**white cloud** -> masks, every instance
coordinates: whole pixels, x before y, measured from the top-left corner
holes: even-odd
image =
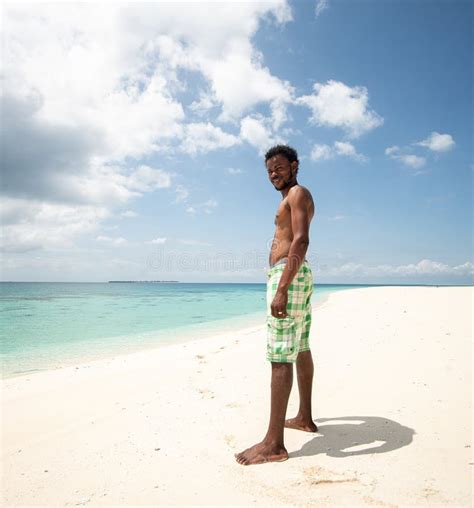
[[[423,167],[426,163],[426,157],[421,156],[411,153],[413,150],[412,146],[420,146],[437,153],[449,151],[454,147],[455,143],[451,135],[447,134],[443,134],[433,131],[427,138],[422,141],[413,143],[410,146],[402,148],[397,145],[392,146],[385,149],[385,154],[389,156],[391,159],[398,160],[407,166],[417,169]],[[415,173],[415,175],[424,174],[428,171],[419,171]]]
[[[256,147],[261,155],[264,153],[273,145],[283,141],[281,138],[273,136],[272,132],[271,121],[263,116],[260,115],[256,116],[247,116],[241,120],[240,135],[241,139]]]
[[[389,156],[392,160],[398,160],[405,165],[415,169],[418,169],[424,166],[427,160],[423,157],[412,154],[407,153],[403,153],[403,150],[399,146],[395,145],[385,149],[385,154]],[[421,172],[416,173],[421,175]]]
[[[99,223],[110,216],[110,212],[105,207],[91,206],[72,206],[63,204],[43,202],[16,198],[2,197],[0,210],[2,222],[1,237],[2,250],[9,252],[24,252],[42,249],[48,249],[72,247],[74,239],[97,230]]]
[[[235,120],[259,103],[290,102],[293,89],[290,84],[272,75],[264,65],[262,55],[253,47],[251,40],[258,28],[260,20],[264,18],[271,19],[280,25],[292,20],[290,7],[285,0],[272,0],[257,2],[238,2],[238,9],[232,2],[217,2],[212,4],[212,15],[198,3],[186,5],[185,9],[177,3],[161,4],[159,9],[148,9],[147,15],[140,16],[141,29],[146,33],[155,33],[159,28],[163,35],[155,44],[161,54],[167,51],[166,56],[173,69],[182,68],[202,74],[208,83],[209,89],[204,100],[202,95],[194,104],[193,109],[206,111],[211,104],[219,105],[221,109],[220,119],[224,121]]]
[[[436,152],[443,152],[451,150],[454,147],[455,143],[451,135],[447,134],[441,134],[435,131],[433,131],[428,138],[414,144],[417,145],[428,148],[430,150]]]
[[[192,206],[188,206],[185,210],[189,215],[195,215],[200,212],[207,214],[211,214],[218,206],[218,201],[212,198],[200,203]]]
[[[291,101],[292,89],[290,84],[272,75],[264,65],[262,56],[250,42],[263,18],[268,18],[281,25],[291,20],[291,9],[285,0],[240,3],[237,10],[233,3],[221,2],[212,4],[212,16],[197,3],[184,6],[179,3],[112,4],[44,4],[28,6],[10,3],[6,6],[3,21],[6,44],[4,48],[5,67],[8,77],[4,84],[6,90],[23,97],[34,89],[42,99],[40,119],[55,124],[80,126],[88,130],[93,126],[101,133],[102,145],[97,154],[109,158],[139,157],[158,150],[171,139],[179,137],[184,116],[183,106],[172,94],[186,87],[176,73],[180,68],[199,73],[207,81],[208,91],[193,102],[195,111],[206,111],[214,104],[221,106],[221,118],[234,120],[259,103],[277,104]],[[61,68],[61,79],[57,79],[57,68]]]
[[[176,195],[175,203],[187,202],[186,201],[189,196],[189,192],[188,189],[184,186],[180,184],[178,184],[175,189]]]
[[[231,147],[240,143],[240,139],[236,136],[225,132],[220,128],[214,126],[210,123],[195,123],[186,125],[184,132],[184,137],[181,148],[184,152],[193,155],[200,153],[205,153],[213,150]]]
[[[310,109],[312,114],[310,118],[311,122],[321,126],[338,127],[344,130],[349,137],[356,138],[369,131],[383,124],[383,118],[378,115],[375,111],[368,109],[368,93],[367,88],[358,86],[352,88],[341,82],[331,80],[324,84],[318,83],[314,84],[314,94],[300,97],[296,101],[298,104],[306,106]]]
[[[209,93],[201,93],[199,99],[200,100],[193,101],[189,107],[189,109],[195,113],[200,116],[204,116],[216,105],[211,94]]]
[[[423,157],[411,154],[403,154],[401,155],[393,156],[393,158],[400,160],[402,163],[406,165],[415,169],[419,168],[425,165],[426,161],[427,160]]]
[[[312,149],[310,156],[311,160],[315,161],[324,160],[328,160],[334,157],[333,149],[330,145],[322,144],[315,144]]]
[[[101,137],[95,126],[90,129],[82,125],[68,126],[41,121],[42,100],[36,92],[24,98],[15,98],[11,95],[3,95],[2,100],[2,111],[1,138],[3,191],[11,197],[27,197],[36,200],[89,204],[111,207],[141,194],[135,183],[141,179],[140,172],[134,175],[132,170],[120,163],[106,161],[101,157],[93,154],[102,150]],[[29,149],[18,149],[17,139],[22,139],[22,145]]]
[[[352,158],[361,162],[365,162],[369,159],[362,154],[358,153],[355,148],[351,143],[347,142],[336,141],[334,144],[334,149],[338,155],[346,156]]]
[[[423,259],[417,263],[402,265],[384,265],[368,266],[361,264],[350,262],[334,268],[330,268],[324,271],[326,275],[374,276],[420,276],[453,275],[465,276],[474,275],[474,264],[471,262],[467,262],[457,265],[450,265],[440,262],[427,259]]]
[[[417,176],[427,174],[431,173],[430,172],[429,170],[418,170],[413,172],[413,176]]]
[[[233,175],[242,174],[243,172],[243,170],[239,168],[234,168],[230,167],[228,168],[227,169],[227,173]]]
[[[156,238],[146,242],[144,243],[155,245],[161,245],[165,243],[166,243],[167,239],[166,237],[160,237]]]
[[[122,167],[105,165],[101,166],[91,165],[90,171],[83,174],[65,174],[55,175],[52,179],[52,189],[57,191],[57,196],[65,200],[99,204],[109,207],[125,203],[131,199],[160,188],[168,188],[171,183],[171,177],[169,173],[160,169],[154,169],[146,165],[142,165],[130,171]]]
[[[275,100],[270,104],[271,116],[271,126],[274,131],[278,131],[283,124],[288,120],[287,107],[285,101],[281,100]]]
[[[443,263],[426,259],[424,259],[415,264],[411,264],[398,266],[394,268],[389,266],[385,269],[389,271],[393,270],[398,274],[404,275],[425,274],[461,274],[459,275],[468,274],[474,274],[474,263],[466,262],[460,265],[451,266]]]
[[[36,85],[47,86],[44,82],[30,83],[32,88],[28,89],[27,75],[24,82],[15,82],[15,71],[26,74],[35,74],[24,70],[34,61],[23,62],[19,59],[24,65],[16,68],[5,82],[2,99],[5,115],[2,124],[2,142],[4,187],[4,191],[9,193],[1,199],[27,199],[33,209],[41,210],[40,218],[33,216],[20,218],[17,224],[11,224],[4,233],[8,244],[17,250],[34,248],[51,248],[55,245],[72,246],[74,236],[79,237],[85,230],[83,226],[86,218],[89,233],[98,228],[102,219],[111,214],[111,209],[145,193],[170,185],[170,173],[143,166],[131,170],[120,163],[112,163],[104,156],[106,145],[106,135],[91,119],[90,124],[66,109],[63,119],[57,101],[67,101],[54,86],[49,98],[44,90],[36,91]],[[8,137],[20,137],[29,150],[18,150]],[[64,215],[70,216],[71,228],[67,230],[61,221]],[[39,38],[45,37],[46,54],[49,40],[44,33],[34,34]],[[42,78],[43,74],[56,75],[43,69],[38,75]],[[48,210],[57,210],[57,214],[52,214],[45,219]],[[79,101],[78,109],[88,110],[86,106]],[[118,146],[124,146],[119,137],[114,140]],[[117,153],[110,151],[109,159],[114,157]],[[12,83],[18,85],[17,91],[12,89]],[[13,64],[7,59],[7,68]],[[128,155],[134,155],[133,149]]]
[[[332,159],[337,156],[343,156],[351,158],[359,162],[365,162],[369,159],[362,154],[358,153],[353,145],[348,142],[336,141],[332,146],[325,144],[318,144],[314,145],[310,155],[311,160],[317,162],[323,160],[327,160]]]
[[[385,149],[385,154],[387,155],[391,155],[398,154],[400,151],[400,147],[396,145],[389,147]]]
[[[328,0],[318,0],[316,1],[315,14],[316,18],[325,10],[328,8]]]
[[[124,218],[134,218],[138,217],[139,214],[136,212],[132,210],[126,210],[121,213],[120,216]]]
[[[6,43],[4,47],[5,71],[4,92],[20,99],[30,96],[34,92],[40,100],[40,108],[37,114],[38,122],[45,127],[49,125],[76,128],[85,132],[93,131],[97,133],[97,144],[89,155],[107,159],[120,160],[127,156],[138,157],[151,153],[167,140],[179,134],[179,125],[184,117],[182,106],[169,93],[173,76],[158,65],[148,74],[145,65],[150,56],[146,54],[144,38],[139,36],[139,27],[126,19],[124,9],[112,4],[44,4],[28,5],[11,3],[6,6],[3,24]],[[57,69],[61,69],[59,80]]]
[[[102,235],[100,235],[96,237],[96,241],[102,242],[106,244],[113,245],[119,245],[124,244],[126,243],[126,239],[122,237],[113,237]]]
[[[39,217],[21,218],[2,232],[9,245],[16,249],[45,248],[49,245],[73,245],[74,236],[96,229],[113,208],[156,189],[171,187],[171,175],[165,171],[141,164],[141,160],[158,153],[174,152],[181,144],[187,153],[200,153],[241,143],[240,138],[208,123],[186,125],[181,92],[191,92],[191,112],[204,115],[212,109],[223,120],[236,121],[258,104],[270,106],[273,124],[278,127],[286,118],[286,104],[291,103],[293,90],[290,84],[272,75],[251,41],[263,19],[281,25],[291,20],[291,9],[285,0],[240,3],[237,10],[233,3],[221,2],[212,5],[212,15],[197,2],[185,5],[175,2],[133,4],[105,3],[79,3],[27,4],[12,2],[4,5],[2,27],[4,44],[2,50],[2,146],[4,181],[10,199],[29,199],[33,210],[43,210]],[[205,81],[197,94],[183,78],[181,69]],[[64,228],[61,216],[70,214],[71,229]],[[15,138],[20,138],[28,150],[18,150]],[[58,210],[59,219],[52,214],[44,219],[45,210]],[[185,200],[184,191],[177,190],[178,199]],[[211,212],[213,206],[200,207]]]
[[[142,193],[152,191],[161,188],[168,188],[171,184],[171,177],[169,173],[163,170],[151,168],[150,166],[144,165],[140,165],[128,178],[128,186],[132,189]]]
[[[328,217],[328,220],[331,221],[337,221],[345,219],[346,217],[345,215],[337,214],[337,215],[330,217]]]
[[[218,202],[214,199],[210,199],[200,205],[204,212],[208,214],[212,213],[213,210],[218,206]]]
[[[228,49],[219,60],[201,59],[200,64],[202,71],[211,82],[215,98],[222,104],[222,113],[219,118],[223,121],[236,120],[259,103],[277,103],[292,102],[293,89],[289,83],[281,80],[272,75],[269,70],[262,65],[262,56],[254,50],[248,40],[231,40],[225,45]]]

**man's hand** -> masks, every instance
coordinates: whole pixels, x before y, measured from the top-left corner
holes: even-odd
[[[287,291],[283,291],[277,290],[277,291],[271,305],[271,312],[272,316],[278,318],[282,318],[287,317],[287,311],[288,295]]]

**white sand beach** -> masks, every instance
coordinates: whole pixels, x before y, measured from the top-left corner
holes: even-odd
[[[244,467],[236,463],[233,454],[259,441],[265,434],[269,412],[270,366],[265,359],[265,325],[190,342],[1,381],[2,413],[2,506],[155,505],[327,506],[471,506],[473,469],[472,442],[472,287],[372,287],[336,292],[315,312],[311,337],[315,368],[313,403],[319,432],[315,435],[287,429],[285,438],[290,457],[286,462]],[[299,397],[295,378],[288,415],[295,415]]]

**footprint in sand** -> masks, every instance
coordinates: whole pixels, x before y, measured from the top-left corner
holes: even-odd
[[[234,446],[235,436],[231,435],[225,435],[224,438],[225,443],[230,447],[233,448],[236,446]]]
[[[298,481],[297,484],[305,483],[310,485],[315,486],[331,485],[341,483],[360,483],[359,479],[355,477],[348,477],[338,473],[315,466],[316,467],[305,468],[303,471],[304,477],[303,481]]]
[[[422,491],[425,498],[439,494],[439,490],[433,489],[429,487],[427,487],[422,490]]]
[[[207,363],[205,359],[204,355],[199,355],[199,354],[194,357],[198,359],[200,364]]]
[[[234,402],[230,403],[229,403],[225,405],[225,407],[230,408],[237,408],[242,406],[238,403]]]
[[[211,391],[207,389],[203,388],[205,389],[200,389],[197,391],[201,394],[201,398],[213,399],[215,398],[215,394]]]

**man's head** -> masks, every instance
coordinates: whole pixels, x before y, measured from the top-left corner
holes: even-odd
[[[265,164],[267,168],[269,179],[277,190],[281,191],[295,184],[299,165],[298,156],[296,150],[286,145],[277,145],[268,150],[265,156]]]

